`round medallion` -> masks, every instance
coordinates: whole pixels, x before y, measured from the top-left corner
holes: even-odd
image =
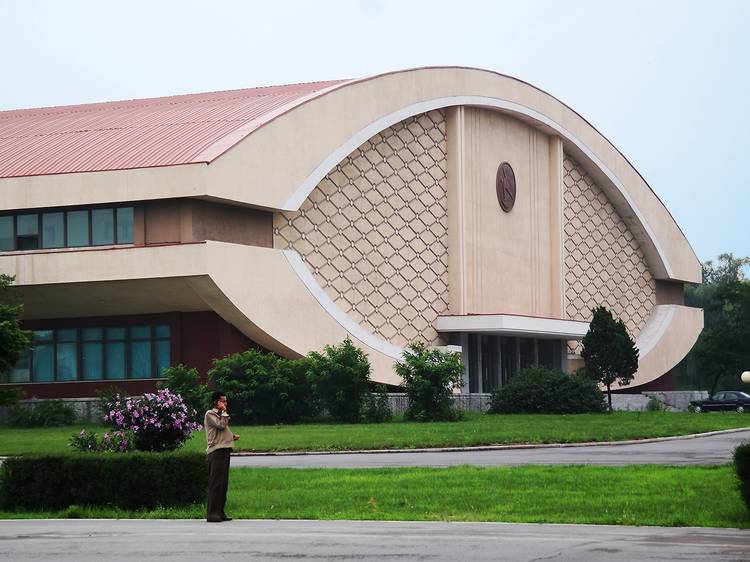
[[[516,182],[513,170],[509,163],[504,162],[499,165],[496,176],[496,192],[498,201],[503,211],[508,212],[513,208],[516,197]]]

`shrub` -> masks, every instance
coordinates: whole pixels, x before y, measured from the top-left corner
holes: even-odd
[[[533,367],[525,369],[499,390],[493,392],[491,398],[490,413],[554,413],[558,414],[600,412],[605,410],[604,396],[594,381],[578,374],[570,374],[541,367]]]
[[[361,418],[364,396],[368,391],[368,386],[371,369],[367,355],[348,338],[337,346],[325,346],[323,353],[311,352],[308,356],[308,377],[315,395],[331,417],[336,421],[352,423],[360,422]]]
[[[70,425],[76,421],[76,413],[74,409],[60,400],[43,400],[31,405],[21,406],[19,405],[12,407],[9,416],[9,425],[17,427],[50,427]]]
[[[72,436],[69,441],[70,446],[75,450],[81,452],[127,452],[132,450],[134,446],[133,432],[120,430],[111,432],[105,432],[100,440],[96,432],[85,430],[81,430],[79,433]]]
[[[169,367],[162,372],[166,380],[160,381],[156,384],[158,389],[169,389],[175,394],[179,394],[183,399],[188,407],[189,411],[194,411],[195,415],[191,416],[191,421],[198,422],[202,421],[204,413],[211,407],[210,398],[210,391],[207,386],[199,383],[199,376],[198,371],[194,368],[190,368],[182,364],[175,366]]]
[[[650,396],[646,406],[646,411],[665,411],[667,408],[664,402],[653,396]]]
[[[375,393],[368,393],[364,395],[363,412],[363,417],[366,422],[373,423],[381,423],[392,420],[392,410],[390,406],[385,385],[377,385]]]
[[[740,493],[746,506],[750,511],[750,442],[746,442],[736,448],[734,454],[734,463],[736,474],[739,480]]]
[[[461,387],[463,368],[459,353],[442,351],[437,349],[428,349],[423,343],[412,343],[403,354],[403,362],[395,364],[396,373],[403,379],[408,402],[405,419],[420,421],[451,421],[460,419],[462,413],[454,407],[452,396],[453,389]]]
[[[305,376],[306,360],[289,360],[273,354],[252,349],[247,351],[215,360],[207,375],[211,383],[224,391],[229,399],[230,412],[234,423],[268,424],[285,423],[294,423],[305,417],[314,415],[314,405],[310,397],[310,387]]]
[[[4,388],[0,390],[0,406],[14,406],[21,400],[25,397],[25,393],[19,388]]]
[[[142,451],[165,451],[177,449],[188,439],[192,431],[201,429],[200,425],[189,420],[196,414],[188,409],[181,397],[165,389],[154,393],[147,393],[139,397],[121,398],[114,403],[113,408],[104,416],[104,421],[111,424],[117,430],[132,431],[135,449]]]
[[[85,506],[109,506],[129,510],[190,504],[203,501],[207,483],[206,456],[200,452],[180,452],[176,453],[133,453],[125,455],[103,454],[31,455],[7,458],[0,469],[0,508],[7,510],[46,510],[65,509],[72,505]]]
[[[96,393],[98,398],[96,407],[102,419],[114,408],[116,402],[127,397],[124,391],[115,385],[111,385],[102,390],[97,390]]]

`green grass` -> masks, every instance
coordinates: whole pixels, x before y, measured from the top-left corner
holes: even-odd
[[[486,468],[464,466],[449,468],[329,469],[232,469],[227,512],[235,518],[361,520],[488,521],[544,523],[570,523],[750,528],[750,514],[741,501],[731,466],[707,467],[635,466],[619,467],[577,466],[537,466]],[[115,518],[204,518],[204,505],[137,512],[76,507],[60,512],[0,513],[0,518],[94,517]]]
[[[340,450],[486,445],[495,444],[554,443],[598,441],[614,441],[689,434],[724,429],[750,427],[750,415],[731,413],[699,414],[660,412],[618,412],[611,414],[553,415],[492,415],[470,414],[461,422],[423,423],[398,421],[384,424],[313,424],[278,426],[232,426],[233,431],[241,435],[241,440],[236,443],[236,450],[257,451]],[[70,436],[84,425],[58,428],[21,429],[0,427],[0,455],[21,454],[36,452],[64,452],[69,449],[67,443]],[[203,433],[194,435],[186,445],[187,449],[200,450],[206,447]]]

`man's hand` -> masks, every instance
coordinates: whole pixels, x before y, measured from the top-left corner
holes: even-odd
[[[236,441],[240,439],[240,436],[236,434],[233,434],[233,440]]]

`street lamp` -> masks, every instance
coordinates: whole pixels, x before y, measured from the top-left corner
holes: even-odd
[[[744,383],[750,383],[750,371],[744,371],[741,375],[741,381]]]

